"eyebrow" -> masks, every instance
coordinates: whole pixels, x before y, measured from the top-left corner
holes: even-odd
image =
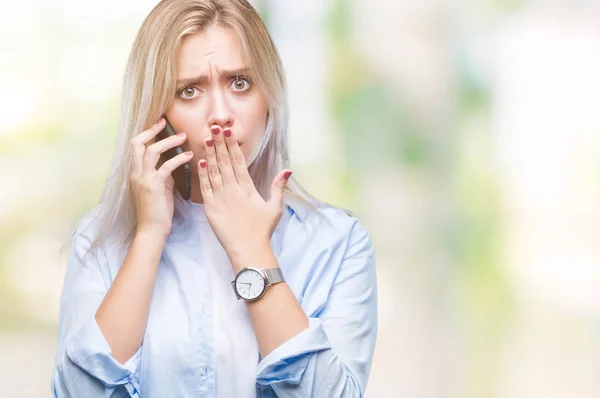
[[[190,77],[179,79],[177,80],[176,85],[179,86],[184,85],[184,86],[207,82],[205,81],[209,80],[207,75],[201,75],[194,77]],[[243,75],[248,75],[248,68],[245,67],[232,70],[224,70],[219,72],[219,76],[224,76],[228,78]]]

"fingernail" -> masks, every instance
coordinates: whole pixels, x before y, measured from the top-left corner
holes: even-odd
[[[163,122],[164,118],[163,119],[162,117],[158,119],[155,123],[155,124],[159,124]]]
[[[287,181],[288,180],[292,173],[292,171],[287,171],[284,173],[284,177]]]
[[[225,130],[224,129],[224,133],[223,131],[225,137],[229,138],[232,134],[231,130],[229,129]]]
[[[181,132],[176,135],[179,137],[183,137],[187,134],[185,132]]]
[[[206,145],[210,147],[212,147],[214,143],[212,139],[210,139],[206,141]]]
[[[206,168],[206,160],[202,159],[203,160],[200,160],[199,164],[201,168]]]
[[[192,151],[188,151],[186,152],[185,153],[186,156],[190,156],[194,153]]]
[[[215,127],[211,128],[211,133],[215,135],[218,135],[220,132],[220,128],[218,127]]]

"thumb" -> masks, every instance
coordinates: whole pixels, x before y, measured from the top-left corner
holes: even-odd
[[[284,194],[287,184],[288,180],[292,173],[292,170],[286,169],[279,173],[274,179],[271,188],[271,196],[269,202],[276,204],[280,207],[283,206],[283,202]]]

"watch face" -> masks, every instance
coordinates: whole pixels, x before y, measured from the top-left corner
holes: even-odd
[[[238,275],[235,281],[235,288],[238,294],[245,300],[252,300],[261,296],[265,289],[265,279],[258,269],[250,268],[244,268]]]

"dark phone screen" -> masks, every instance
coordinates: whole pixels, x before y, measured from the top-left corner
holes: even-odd
[[[191,168],[189,162],[179,167],[172,172],[172,176],[179,191],[184,200],[189,200],[191,193]],[[160,163],[161,165],[168,160],[179,154],[184,152],[183,146],[177,146],[166,151],[161,154]],[[166,121],[166,126],[157,136],[157,141],[159,141],[173,135],[177,134],[166,117],[163,115]]]

